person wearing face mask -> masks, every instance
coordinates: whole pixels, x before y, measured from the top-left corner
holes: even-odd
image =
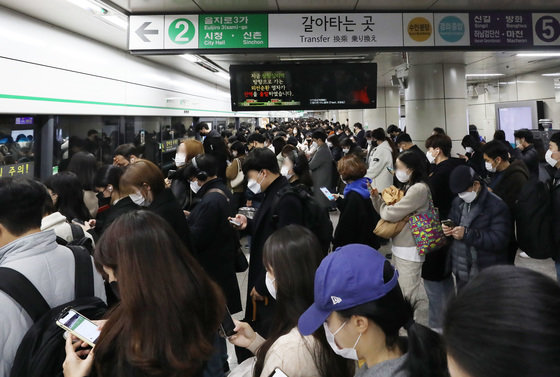
[[[182,209],[189,211],[193,208],[197,201],[195,196],[189,188],[189,181],[187,177],[185,177],[185,169],[194,157],[200,154],[204,154],[204,148],[202,143],[193,139],[188,139],[181,143],[178,147],[174,161],[177,168],[175,172],[171,172],[165,180],[166,188],[170,188]]]
[[[340,139],[340,144],[342,151],[342,156],[345,156],[349,154],[354,154],[361,158],[365,158],[364,154],[362,150],[359,146],[354,143],[350,137],[344,137]]]
[[[481,142],[471,135],[466,135],[462,140],[461,144],[466,151],[466,155],[459,155],[460,158],[464,159],[471,168],[480,176],[484,179],[488,174],[488,173],[485,167],[485,163],[481,149]]]
[[[260,334],[255,332],[248,323],[235,321],[237,333],[228,340],[236,346],[246,348],[256,355],[256,362],[250,372],[252,376],[268,377],[277,367],[290,377],[349,377],[353,375],[354,366],[352,362],[338,357],[329,346],[322,327],[307,336],[303,336],[298,330],[297,325],[299,317],[313,302],[313,281],[315,272],[324,254],[315,235],[306,228],[295,225],[289,225],[277,231],[270,236],[264,246],[263,263],[266,267],[266,284],[268,292],[277,302],[269,336],[265,340]],[[232,371],[232,376],[239,376],[246,365],[242,365]],[[245,364],[254,362],[250,359]]]
[[[393,181],[393,174],[388,170],[393,169],[394,155],[394,151],[385,132],[381,127],[372,131],[371,135],[372,139],[373,147],[372,151],[367,162],[368,168],[366,175],[372,182],[371,186],[381,192],[391,185]]]
[[[508,263],[508,253],[507,249],[512,229],[510,212],[505,202],[496,195],[488,190],[484,182],[470,166],[459,166],[450,175],[450,190],[459,196],[453,202],[448,218],[456,225],[452,227],[442,225],[444,234],[453,239],[450,248],[453,273],[456,279],[458,289],[460,289],[483,269],[495,265]]]
[[[285,177],[293,187],[301,187],[310,193],[313,193],[313,182],[309,166],[309,162],[304,154],[300,152],[294,147],[290,145],[286,145],[283,149],[282,153],[283,157],[283,163],[280,171],[281,175]]]
[[[413,143],[411,138],[409,134],[405,133],[400,133],[395,142],[398,147],[400,151],[410,151],[416,153],[418,157],[423,163],[427,174],[429,173],[431,163],[428,159],[428,155],[423,152],[417,145]]]
[[[162,172],[155,164],[148,160],[140,159],[128,166],[120,181],[120,187],[130,193],[129,198],[137,205],[148,209],[164,218],[171,226],[189,249],[193,250],[189,228],[183,212],[179,204],[170,189],[166,189]]]
[[[342,158],[343,154],[343,153],[342,149],[340,145],[339,138],[336,134],[333,134],[327,137],[326,143],[331,152],[333,160],[336,162]]]
[[[406,151],[397,157],[395,176],[403,186],[404,195],[402,199],[393,205],[387,205],[374,187],[372,191],[372,201],[375,209],[383,220],[391,222],[398,222],[416,213],[424,213],[428,211],[430,200],[430,189],[426,182],[426,174],[423,163],[414,152]],[[421,277],[422,265],[426,257],[419,256],[409,223],[407,221],[401,232],[392,238],[392,250],[395,266],[399,271],[399,282],[405,297],[412,302],[420,301]]]
[[[248,219],[245,215],[237,214],[234,220],[241,225],[237,228],[241,230],[246,229],[251,236],[250,253],[250,261],[247,288],[247,301],[245,321],[252,323],[254,328],[263,336],[268,336],[271,317],[273,312],[273,301],[264,299],[268,297],[265,282],[266,271],[262,262],[263,247],[268,237],[278,229],[291,224],[303,225],[304,221],[303,212],[303,206],[300,199],[293,195],[285,195],[277,199],[278,193],[289,185],[288,181],[285,177],[281,176],[276,157],[273,152],[265,148],[257,148],[249,153],[243,165],[243,171],[248,180],[248,189],[255,194],[263,193],[264,197],[261,205],[256,214],[254,219]],[[249,357],[251,353],[236,350],[238,357],[241,361]],[[255,309],[256,317],[252,317]],[[256,304],[254,309],[253,298]]]
[[[366,149],[367,148],[367,144],[365,136],[365,132],[361,123],[358,122],[354,124],[354,133],[356,136],[356,142],[362,149]]]
[[[510,164],[509,159],[509,153],[507,147],[501,142],[496,140],[488,143],[482,148],[486,169],[493,174],[492,178],[488,186],[489,190],[501,198],[507,205],[512,215],[515,210],[515,206],[521,191],[529,179],[529,172],[524,163],[520,160],[513,160]],[[510,242],[508,248],[508,256],[510,264],[514,263],[518,246],[513,229],[512,229]]]
[[[344,196],[339,196],[336,200],[336,204],[340,212],[339,220],[334,234],[333,243],[333,248],[353,243],[365,244],[375,248],[380,248],[380,239],[372,231],[380,219],[379,215],[374,209],[370,199],[370,194],[368,190],[368,185],[372,182],[365,177],[366,169],[366,165],[362,160],[353,155],[349,155],[342,158],[338,163],[338,171],[342,180],[347,183],[344,192]]]
[[[106,165],[100,169],[96,177],[95,184],[99,189],[104,197],[105,195],[109,201],[109,208],[97,217],[95,224],[95,231],[97,235],[101,236],[105,230],[109,227],[111,223],[123,214],[141,208],[133,202],[129,195],[135,192],[121,187],[120,181],[125,169],[121,167],[112,165]]]
[[[247,150],[245,145],[239,141],[235,141],[231,146],[230,150],[233,158],[232,163],[226,168],[226,177],[228,181],[228,187],[232,190],[233,196],[231,205],[233,210],[236,211],[241,207],[243,207],[246,200],[245,198],[246,184],[244,178],[239,184],[239,175],[243,175],[242,166],[245,159]],[[234,181],[238,184],[234,187],[232,183]]]
[[[440,219],[444,220],[448,218],[453,199],[456,198],[456,194],[452,193],[449,187],[450,173],[458,166],[465,164],[464,160],[451,157],[452,141],[447,135],[435,134],[426,140],[425,146],[427,150],[426,156],[432,166],[432,170],[427,181],[431,191],[434,205],[439,211]],[[449,258],[449,244],[426,255],[425,261],[422,267],[422,276],[429,303],[429,327],[437,331],[441,332],[444,314],[447,301],[454,293],[455,287],[448,262]]]
[[[560,245],[560,218],[556,214],[560,213],[560,132],[556,132],[551,136],[549,146],[545,156],[547,162],[550,175],[552,177],[551,188],[552,214],[553,213],[551,226],[553,230],[553,239],[555,245]],[[560,279],[560,250],[557,255],[553,256],[555,262],[558,282]]]
[[[414,322],[412,306],[403,294],[399,285],[399,274],[379,252],[369,246],[357,244],[351,244],[340,248],[323,259],[315,275],[314,304],[299,318],[298,327],[302,335],[310,334],[318,330],[324,330],[326,338],[334,352],[343,358],[363,362],[362,367],[356,371],[356,377],[447,377],[447,366],[442,341],[438,334],[421,325]],[[401,328],[406,331],[408,337],[400,337]]]
[[[314,188],[313,186],[315,199],[324,207],[328,208],[331,204],[327,198],[321,193],[321,188],[325,187],[333,192],[337,182],[335,182],[333,175],[333,158],[328,147],[325,142],[327,138],[326,134],[321,128],[312,133],[313,142],[317,144],[317,150],[309,162],[309,167],[312,173]]]

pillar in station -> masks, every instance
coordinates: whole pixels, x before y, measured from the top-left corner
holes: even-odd
[[[409,67],[408,76],[408,86],[405,92],[406,129],[415,143],[424,150],[424,142],[431,134],[434,127],[442,127],[453,141],[453,153],[463,151],[460,145],[462,138],[468,133],[465,68],[465,64],[427,64],[425,65],[413,65]]]

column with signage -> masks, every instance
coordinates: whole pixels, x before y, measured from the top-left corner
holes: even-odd
[[[460,140],[468,133],[466,93],[465,64],[427,64],[410,66],[408,77],[408,86],[405,92],[406,129],[415,143],[424,150],[424,142],[431,134],[434,127],[442,127],[453,141],[453,147],[454,151],[460,151]]]

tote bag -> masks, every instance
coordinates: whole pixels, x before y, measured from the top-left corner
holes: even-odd
[[[237,187],[243,182],[244,178],[244,174],[242,170],[242,168],[241,161],[238,159],[236,159],[238,167],[238,172],[235,178],[230,181],[230,184],[232,188],[236,188]]]
[[[434,207],[432,197],[430,192],[429,197],[429,207],[427,212],[413,215],[410,217],[409,222],[410,226],[417,250],[420,256],[423,256],[442,247],[446,244],[446,238],[443,233],[438,210]]]

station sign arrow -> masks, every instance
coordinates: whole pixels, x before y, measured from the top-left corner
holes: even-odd
[[[145,36],[147,35],[157,35],[159,34],[159,30],[147,30],[147,29],[151,24],[153,22],[145,22],[136,30],[136,34],[145,42],[150,42],[150,39]]]

